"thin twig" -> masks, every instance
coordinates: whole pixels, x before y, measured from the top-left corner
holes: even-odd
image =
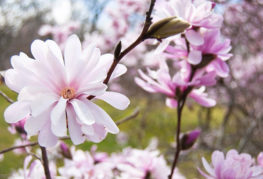
[[[1,151],[0,150],[0,154],[3,154],[10,151],[21,148],[25,148],[30,146],[34,146],[38,144],[38,142],[32,142],[32,143],[21,145],[15,146],[5,149]]]
[[[167,177],[170,179],[172,179],[174,172],[174,170],[176,166],[179,156],[181,149],[180,135],[181,129],[181,118],[182,112],[186,99],[187,96],[183,96],[183,98],[182,99],[178,99],[177,116],[177,126],[176,141],[177,145],[176,150],[174,157],[174,160],[171,168],[171,172],[169,176]]]
[[[46,179],[51,179],[50,171],[49,170],[49,164],[47,155],[46,148],[45,147],[41,147],[40,145],[42,156],[42,163],[44,168]]]
[[[6,101],[10,103],[14,103],[14,101],[10,98],[2,91],[0,89],[0,94]]]
[[[139,108],[136,108],[132,114],[116,122],[116,126],[117,124],[118,126],[134,118],[138,116],[139,112]]]

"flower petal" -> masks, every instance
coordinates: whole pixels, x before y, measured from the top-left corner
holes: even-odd
[[[67,109],[68,126],[69,130],[69,134],[72,141],[74,145],[77,145],[84,142],[85,138],[83,135],[80,125],[81,124],[78,124],[76,119],[76,115],[72,107],[73,106],[69,106]]]
[[[53,104],[53,103],[58,100],[57,99],[55,96],[51,95],[40,94],[40,95],[35,96],[35,100],[34,98],[33,100],[30,104],[32,112],[32,116],[36,116],[40,114]]]
[[[202,59],[202,55],[201,51],[194,50],[190,52],[188,56],[188,62],[191,64],[196,65],[200,63]]]
[[[104,94],[96,97],[97,98],[103,100],[111,105],[116,108],[120,110],[123,110],[127,108],[130,103],[129,99],[125,96],[119,93],[115,92],[105,92]]]
[[[200,33],[201,32],[197,32],[193,30],[189,30],[186,32],[186,36],[187,40],[191,43],[190,44],[197,46],[202,45],[204,43],[204,39]]]
[[[80,122],[84,123],[82,124],[90,125],[94,123],[95,121],[95,117],[94,117],[92,112],[90,110],[89,105],[88,107],[86,103],[85,103],[80,100],[76,99],[75,99],[70,102],[72,105],[76,114],[76,115]]]
[[[51,125],[49,120],[43,127],[40,131],[38,138],[38,142],[40,146],[45,147],[51,147],[55,146],[58,140],[58,138],[53,134],[51,130]]]
[[[26,102],[22,102],[18,101],[8,106],[4,113],[5,121],[9,123],[15,123],[23,119],[27,116],[29,115],[30,111],[30,107],[28,103]]]
[[[85,102],[92,113],[95,119],[96,123],[97,123],[101,125],[105,126],[106,129],[110,132],[114,134],[118,133],[119,131],[118,127],[116,125],[109,115],[102,109],[95,104],[89,101],[85,101]]]
[[[59,137],[62,137],[67,135],[67,131],[66,116],[66,111],[67,99],[65,99],[62,97],[61,97],[56,105],[51,112],[50,118],[51,120],[51,129],[53,133],[54,134]]]

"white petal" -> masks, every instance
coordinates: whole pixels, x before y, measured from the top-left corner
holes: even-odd
[[[105,126],[108,131],[114,134],[118,133],[119,131],[118,127],[116,125],[109,115],[102,109],[95,104],[89,101],[85,101],[85,102],[88,106],[88,107],[91,111],[95,118],[96,123],[100,124],[101,125]]]
[[[25,127],[24,125],[25,131],[26,131],[28,135],[32,136],[37,134],[43,127],[47,122],[49,119],[50,121],[50,115],[49,117],[51,110],[51,108],[48,109],[41,114],[37,116],[33,117],[32,116],[28,118],[27,119],[25,123]]]
[[[101,82],[100,83],[96,82],[94,83],[88,83],[84,85],[82,85],[82,86],[79,90],[78,88],[78,93],[84,93],[88,95],[92,95],[95,96],[100,95],[104,93],[105,93],[106,89],[107,89],[107,85],[106,85]]]
[[[55,56],[56,56],[58,60],[59,60],[61,64],[65,64],[64,63],[62,55],[61,50],[57,44],[52,40],[48,40],[45,42],[50,50],[54,55]]]
[[[106,136],[107,135],[107,131],[105,129],[103,125],[93,124],[95,125],[92,125],[94,131],[94,135],[89,135],[88,134],[87,139],[93,142],[98,143],[102,141]]]
[[[52,131],[56,136],[61,137],[66,136],[67,132],[66,117],[66,111],[67,99],[64,99],[62,96],[56,105],[51,112],[51,127]]]
[[[80,124],[78,124],[76,120],[76,116],[72,108],[73,107],[68,107],[67,110],[68,125],[70,137],[74,145],[77,145],[84,142],[85,138],[83,135],[82,131],[81,130]]]
[[[94,125],[82,125],[81,130],[85,135],[94,135],[94,130],[92,126]]]
[[[29,115],[30,111],[30,107],[28,103],[26,102],[22,102],[18,101],[8,106],[4,113],[5,121],[9,123],[15,123],[23,119]]]
[[[51,125],[49,120],[41,130],[38,137],[38,142],[40,146],[45,147],[51,147],[55,146],[58,140],[58,138],[53,134],[51,130]]]
[[[125,96],[119,93],[115,92],[105,92],[104,94],[96,97],[97,98],[103,100],[111,105],[116,108],[122,110],[126,109],[130,103],[129,99]]]
[[[111,80],[120,76],[127,72],[127,67],[126,66],[122,64],[118,64],[115,69],[111,77]]]
[[[204,157],[202,157],[202,161],[203,165],[206,170],[210,175],[214,176],[214,171],[212,167],[210,166]]]
[[[31,45],[31,51],[35,59],[43,61],[45,61],[47,56],[46,57],[48,50],[48,49],[46,45],[43,41],[39,40],[34,40],[32,44]]]
[[[56,97],[52,95],[46,95],[44,94],[40,95],[34,96],[36,98],[34,99],[33,100],[30,105],[31,107],[32,112],[32,116],[36,116],[40,114],[48,108],[56,101],[57,101],[57,98]],[[33,96],[32,94],[35,94],[31,92],[31,96]]]
[[[95,121],[94,117],[89,108],[86,104],[86,103],[83,102],[79,100],[75,99],[71,101],[71,103],[73,106],[73,107],[78,119],[84,124],[89,125],[93,124]]]
[[[80,58],[81,52],[81,43],[79,39],[76,35],[72,35],[67,39],[64,52],[65,60],[65,65],[69,68],[76,64],[76,60],[77,62]]]

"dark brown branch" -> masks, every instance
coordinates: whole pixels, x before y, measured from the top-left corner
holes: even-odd
[[[31,143],[23,145],[14,146],[3,150],[1,152],[0,150],[0,154],[3,154],[10,151],[21,148],[24,148],[37,145],[38,143],[39,142],[34,142],[32,143]]]
[[[41,148],[42,158],[42,163],[44,168],[46,179],[51,179],[51,177],[49,169],[49,164],[47,155],[46,148],[44,147],[39,147]]]

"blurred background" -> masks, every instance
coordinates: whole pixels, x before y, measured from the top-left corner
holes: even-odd
[[[219,80],[215,87],[208,89],[209,94],[218,101],[216,107],[210,108],[204,108],[188,99],[187,106],[183,111],[182,126],[184,132],[198,128],[202,131],[197,143],[193,148],[183,153],[178,166],[182,174],[189,178],[200,178],[196,167],[201,167],[201,156],[209,157],[212,151],[217,150],[226,151],[234,147],[241,152],[246,152],[256,156],[263,148],[263,109],[263,94],[262,90],[263,84],[263,0],[217,0],[216,12],[224,15],[224,21],[222,32],[224,36],[231,39],[233,57],[228,62],[231,69],[229,78]],[[63,50],[65,39],[72,33],[78,34],[82,41],[84,46],[89,43],[94,43],[105,53],[112,53],[116,44],[121,40],[124,48],[138,36],[144,21],[144,16],[149,4],[149,0],[9,0],[0,0],[0,71],[4,71],[10,68],[10,56],[23,52],[31,56],[30,45],[34,39],[54,39]],[[139,110],[138,115],[120,126],[121,132],[118,136],[109,135],[102,143],[98,144],[98,151],[116,152],[128,146],[143,149],[150,145],[155,145],[165,156],[167,161],[171,163],[175,144],[176,120],[176,111],[165,106],[164,97],[160,95],[146,93],[134,83],[134,78],[137,74],[137,69],[147,67],[156,68],[157,57],[152,55],[153,46],[151,42],[145,42],[129,54],[122,62],[128,66],[128,72],[120,80],[112,82],[110,89],[117,91],[121,91],[131,99],[131,106],[126,111],[118,111],[103,103],[99,102],[112,117],[116,121],[124,118]],[[17,136],[12,134],[7,130],[8,124],[4,121],[2,113],[9,104],[0,96],[0,150],[14,145]],[[0,162],[0,178],[6,178],[14,170],[23,166],[24,155],[18,155],[11,152],[6,154],[4,160]],[[17,95],[8,89],[2,82],[0,88],[15,101]],[[87,142],[77,147],[82,149],[89,150],[93,143]]]

